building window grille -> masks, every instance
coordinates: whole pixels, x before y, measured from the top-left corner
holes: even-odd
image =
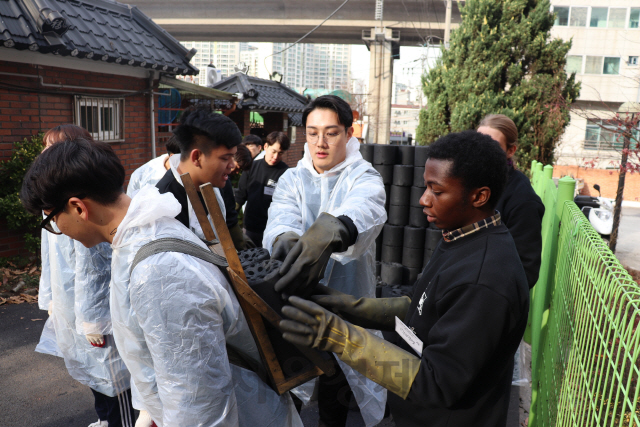
[[[585,150],[615,150],[619,151],[623,149],[624,137],[622,131],[614,121],[608,120],[591,120],[587,122],[584,145]],[[630,146],[632,150],[638,149],[638,142],[640,139],[640,129],[637,128],[632,130],[632,140]]]
[[[87,97],[75,96],[75,123],[89,132],[95,140],[105,142],[118,142],[124,140],[124,98],[107,98]]]

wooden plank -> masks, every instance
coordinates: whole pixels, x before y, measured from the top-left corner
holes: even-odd
[[[263,360],[266,365],[268,374],[278,393],[281,394],[285,389],[278,385],[285,382],[284,374],[278,362],[273,348],[269,339],[260,313],[248,302],[244,299],[239,291],[236,283],[232,280],[231,284],[235,292],[259,351]],[[246,283],[246,278],[234,245],[211,184],[208,183],[200,186],[200,190],[219,237],[220,243],[225,253],[229,267],[241,279]]]
[[[189,200],[199,222],[206,240],[211,241],[215,240],[216,238],[214,231],[208,219],[207,215],[197,194],[196,188],[188,172],[179,176],[180,177],[187,194]]]

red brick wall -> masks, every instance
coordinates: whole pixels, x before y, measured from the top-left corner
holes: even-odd
[[[559,178],[568,175],[576,179],[584,179],[584,187],[581,193],[586,195],[597,196],[598,192],[592,188],[594,184],[600,185],[602,197],[615,199],[619,178],[619,174],[617,170],[596,169],[573,166],[562,166],[554,165],[553,176]],[[625,186],[623,196],[623,200],[630,201],[640,201],[640,175],[636,173],[632,174],[627,173],[625,177]]]
[[[0,88],[0,161],[10,158],[13,143],[47,130],[59,124],[74,123],[74,96],[67,94],[45,93],[41,91],[55,92],[57,89],[47,88],[39,89],[37,78],[15,77],[0,75],[1,80],[19,86],[33,89],[33,91],[20,91]],[[145,94],[125,97],[124,142],[110,143],[125,167],[127,184],[130,175],[136,168],[151,159],[151,133],[149,115],[149,97]],[[144,90],[148,84],[146,79],[118,76],[53,67],[0,61],[0,72],[14,73],[24,75],[43,76],[45,84],[57,84],[130,90]],[[0,257],[23,254],[22,233],[7,230],[6,221],[0,220]],[[67,92],[71,91],[96,96],[114,93],[74,89],[62,89]],[[158,154],[165,152],[163,145],[158,141]]]
[[[304,128],[300,127],[296,127],[296,136],[295,140],[296,141],[292,140],[289,150],[285,153],[283,157],[283,161],[290,167],[295,167],[304,154],[304,146],[306,139],[303,133]],[[291,139],[292,135],[291,127],[288,135]]]

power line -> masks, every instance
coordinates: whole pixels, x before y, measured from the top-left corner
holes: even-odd
[[[286,51],[298,43],[317,30],[321,26],[338,12],[342,7],[346,5],[350,0],[346,0],[326,18],[319,24],[300,38],[290,45],[284,49],[278,52],[265,57],[264,61],[264,65],[269,75],[270,75],[269,70],[266,64],[267,59],[272,56],[278,55]]]

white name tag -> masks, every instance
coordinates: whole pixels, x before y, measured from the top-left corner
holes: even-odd
[[[423,342],[417,337],[411,329],[407,326],[396,315],[395,320],[396,325],[395,330],[399,336],[403,338],[408,345],[421,357],[422,355]]]
[[[264,188],[264,194],[267,195],[272,196],[274,194],[275,188],[266,186]]]

